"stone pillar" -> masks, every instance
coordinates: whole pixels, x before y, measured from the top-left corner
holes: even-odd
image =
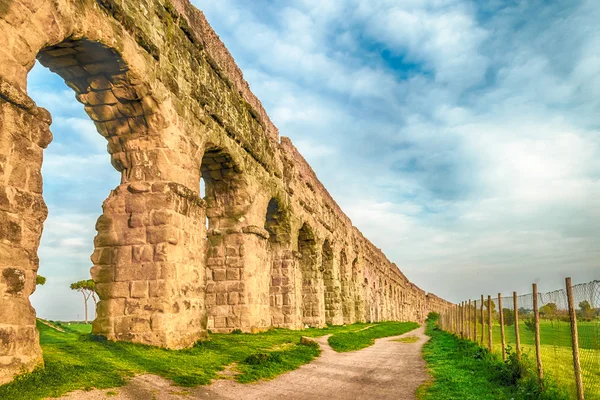
[[[97,317],[93,324],[93,332],[107,336],[111,340],[123,340],[177,349],[188,347],[206,334],[206,319],[204,299],[205,272],[203,262],[205,251],[204,226],[205,210],[203,201],[193,192],[181,185],[165,182],[134,182],[129,184],[123,184],[113,191],[103,206],[104,214],[98,219],[92,273],[101,300],[98,306]]]
[[[271,312],[272,326],[289,328],[293,329],[303,327],[296,313],[297,306],[296,281],[296,265],[294,252],[290,250],[274,250],[271,271],[270,304]]]
[[[0,384],[10,381],[16,374],[32,370],[43,363],[36,323],[35,311],[29,302],[29,297],[34,291],[39,262],[37,252],[41,236],[43,223],[47,216],[47,209],[42,197],[42,185],[41,174],[42,152],[50,142],[52,138],[49,128],[51,120],[46,110],[36,107],[32,100],[0,78]]]
[[[217,229],[210,230],[208,236],[209,247],[207,262],[207,274],[206,301],[209,308],[208,321],[208,328],[216,332],[230,332],[236,328],[246,332],[254,332],[266,329],[271,326],[269,303],[270,283],[271,285],[269,262],[267,251],[269,234],[266,230],[255,226],[247,226],[242,228],[230,228],[223,232]]]
[[[339,325],[343,324],[344,320],[342,310],[342,299],[339,275],[339,267],[337,258],[330,248],[327,252],[324,246],[322,255],[323,263],[323,277],[325,289],[324,297],[325,307],[326,324]]]
[[[316,252],[302,252],[302,258],[299,260],[302,277],[302,306],[303,324],[312,327],[322,327],[326,325],[325,312],[325,290],[322,271],[318,267],[320,258]]]

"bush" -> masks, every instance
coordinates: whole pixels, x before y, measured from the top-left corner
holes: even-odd
[[[503,310],[504,324],[507,326],[513,326],[515,321],[514,316],[514,311],[511,309],[507,308],[503,308]]]
[[[526,328],[533,332],[535,332],[535,323],[533,318],[529,318],[531,319],[526,319],[525,318],[524,323],[526,327]]]
[[[439,318],[439,313],[433,312],[429,312],[427,316],[427,321],[432,321],[434,322],[438,320]]]
[[[271,362],[280,363],[282,360],[280,353],[256,353],[248,356],[243,362],[250,365],[263,365]]]
[[[241,329],[235,329],[230,333],[233,334],[241,334],[243,333]]]

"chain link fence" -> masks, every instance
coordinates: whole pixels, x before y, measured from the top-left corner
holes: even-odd
[[[462,338],[474,341],[506,359],[512,352],[533,362],[540,378],[545,376],[550,377],[560,386],[568,390],[573,398],[593,400],[600,400],[600,280],[572,286],[568,277],[565,289],[541,293],[537,293],[537,285],[533,285],[533,293],[520,295],[515,292],[510,296],[487,296],[462,302],[441,315],[440,320],[441,328],[457,335]]]

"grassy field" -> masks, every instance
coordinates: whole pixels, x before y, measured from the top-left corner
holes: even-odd
[[[58,396],[73,390],[124,386],[128,378],[138,374],[149,373],[162,376],[181,386],[192,386],[209,384],[212,379],[218,378],[219,372],[232,365],[237,373],[234,378],[242,383],[271,378],[311,361],[321,353],[318,346],[300,344],[300,336],[316,337],[332,334],[331,338],[339,350],[356,349],[369,346],[374,338],[402,334],[415,328],[417,324],[389,322],[377,324],[357,324],[299,331],[276,329],[258,334],[211,334],[210,340],[197,343],[193,348],[179,351],[171,351],[153,347],[133,344],[102,341],[90,335],[91,325],[75,324],[64,326],[65,332],[60,332],[38,322],[45,363],[45,368],[20,377],[11,384],[0,386],[0,399],[36,399]]]
[[[558,384],[566,388],[574,396],[576,392],[573,368],[570,327],[569,323],[561,321],[540,320],[540,336],[542,359],[542,363],[545,375],[551,376]],[[600,322],[578,322],[578,335],[580,347],[580,357],[584,384],[585,396],[587,400],[600,400]],[[534,336],[533,332],[522,322],[519,327],[522,349],[532,360],[536,360]],[[500,337],[500,326],[494,325],[493,330],[494,351],[500,355],[501,350]],[[507,326],[505,330],[507,344],[515,348],[515,335],[514,326]],[[485,332],[485,343],[487,343],[487,332]]]
[[[531,363],[526,362],[524,367],[513,359],[505,364],[497,354],[491,354],[485,349],[470,341],[458,339],[455,335],[439,330],[434,323],[429,322],[426,332],[432,339],[423,346],[423,355],[430,373],[434,380],[418,389],[417,397],[421,400],[526,400],[552,400],[567,399],[566,395],[550,381],[545,381],[547,392],[541,392],[535,376],[531,368]]]

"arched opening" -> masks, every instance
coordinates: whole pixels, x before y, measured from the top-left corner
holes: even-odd
[[[239,168],[228,152],[221,148],[208,144],[204,153],[201,164],[201,177],[204,185],[208,224],[210,230],[225,230],[229,228],[234,228],[240,224],[240,216],[244,214],[248,199],[244,194],[245,185],[241,175]]]
[[[272,246],[283,245],[288,244],[290,241],[291,230],[289,221],[289,217],[285,211],[285,210],[280,207],[280,201],[273,197],[268,203],[264,228],[269,234],[269,241]]]
[[[45,223],[38,251],[39,263],[38,273],[48,279],[31,297],[31,302],[36,311],[37,317],[57,321],[84,321],[86,303],[88,307],[88,321],[94,320],[96,315],[95,304],[91,299],[85,303],[80,293],[69,289],[70,283],[90,279],[90,256],[94,250],[95,223],[102,210],[101,205],[111,190],[120,184],[120,175],[111,164],[106,148],[106,140],[96,132],[96,127],[63,79],[37,62],[28,75],[28,92],[37,105],[46,108],[52,116],[53,141],[44,152],[44,161],[42,165],[43,189],[44,199],[48,208],[48,217]]]
[[[325,314],[323,300],[323,280],[322,273],[317,264],[318,257],[316,240],[312,230],[305,222],[299,231],[298,236],[298,251],[300,258],[300,268],[302,279],[302,291],[301,289],[302,303],[301,309],[302,315],[302,322],[305,326],[320,327],[325,324]]]

